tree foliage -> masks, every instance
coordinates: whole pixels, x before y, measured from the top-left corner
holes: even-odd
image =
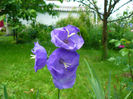
[[[36,18],[37,14],[37,12],[43,13],[48,12],[50,14],[54,15],[55,13],[53,10],[54,5],[52,4],[46,4],[46,2],[42,0],[0,0],[0,16],[4,14],[8,14],[8,16],[12,19],[16,19],[20,18],[28,20],[32,20]]]
[[[38,11],[39,13],[43,13],[48,12],[50,14],[55,15],[56,13],[53,9],[53,7],[56,5],[50,4],[45,4],[47,3],[43,0],[0,0],[0,16],[4,15],[8,15],[8,21],[9,21],[8,23],[12,26],[14,39],[18,40],[17,39],[17,28],[18,30],[21,25],[20,19],[27,20],[27,21],[30,20],[34,22],[35,24],[35,20],[37,16]]]

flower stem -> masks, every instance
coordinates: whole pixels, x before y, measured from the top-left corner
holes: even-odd
[[[58,99],[60,99],[60,89],[58,89]]]
[[[130,74],[133,82],[133,73],[131,65],[131,56],[130,58],[131,54],[129,50],[128,57],[128,63],[130,71]]]

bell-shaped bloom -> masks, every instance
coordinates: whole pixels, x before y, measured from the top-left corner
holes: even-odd
[[[35,66],[34,67],[36,73],[38,69],[42,69],[46,64],[47,60],[47,53],[45,49],[46,48],[44,48],[40,45],[39,44],[37,41],[35,44],[34,42],[35,45],[33,49],[32,50],[33,55],[34,54],[35,62]]]
[[[82,37],[83,36],[80,36],[77,34],[80,30],[76,27],[71,25],[68,25],[68,26],[61,28],[54,29],[51,33],[51,39],[52,37],[51,42],[54,43],[56,47],[58,47],[63,48],[69,50],[73,50],[74,51],[81,48],[84,43],[84,41]]]
[[[48,69],[50,72],[53,78],[53,81],[55,85],[58,89],[64,89],[73,87],[74,83],[75,83],[76,73],[77,68],[79,64],[79,54],[77,52],[73,51],[69,51],[65,49],[61,48],[59,48],[55,50],[50,56],[47,62],[47,65]]]

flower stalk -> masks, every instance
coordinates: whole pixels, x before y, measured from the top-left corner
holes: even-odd
[[[58,89],[58,99],[60,99],[60,89]]]
[[[128,63],[130,71],[131,79],[132,77],[132,83],[133,81],[133,73],[131,65],[131,59],[130,55],[131,57],[131,52],[129,50],[128,55]]]

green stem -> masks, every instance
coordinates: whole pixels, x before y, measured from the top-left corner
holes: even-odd
[[[130,74],[133,82],[133,73],[131,65],[131,59],[130,58],[131,54],[129,50],[128,57],[128,62],[130,70]]]
[[[58,89],[58,99],[60,99],[60,89]]]

